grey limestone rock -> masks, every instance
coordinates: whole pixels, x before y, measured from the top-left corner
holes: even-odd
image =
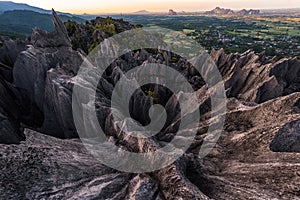
[[[201,76],[186,60],[167,51],[143,49],[125,54],[113,62],[96,84],[91,81],[99,77],[99,72],[87,70],[84,78],[77,75],[85,55],[79,51],[73,51],[65,27],[53,11],[55,30],[50,33],[35,29],[25,50],[13,45],[12,53],[4,54],[0,51],[0,61],[11,55],[11,61],[3,63],[12,77],[7,76],[1,64],[0,89],[0,143],[22,143],[18,145],[0,144],[0,199],[158,199],[297,199],[299,195],[300,180],[299,167],[299,121],[300,115],[299,60],[290,58],[277,61],[268,59],[263,55],[248,51],[242,54],[225,54],[223,50],[213,51],[211,55],[223,77],[228,98],[225,124],[220,138],[211,152],[203,160],[198,157],[200,148],[206,136],[209,125],[218,122],[219,118],[211,119],[211,107],[209,93]],[[188,109],[186,116],[200,110],[201,115],[200,122],[192,123],[197,133],[190,147],[179,159],[162,169],[149,173],[132,174],[118,171],[102,164],[89,153],[78,138],[72,112],[72,100],[76,106],[85,106],[89,109],[96,109],[98,120],[108,140],[125,150],[138,153],[155,151],[174,138],[180,119],[178,101],[167,88],[150,85],[136,89],[131,98],[129,108],[131,116],[137,124],[147,125],[149,121],[149,108],[156,103],[166,107],[168,116],[166,124],[157,135],[147,138],[133,138],[128,130],[121,130],[116,124],[120,122],[126,123],[126,119],[113,119],[111,108],[111,97],[114,89],[122,74],[135,67],[149,63],[166,64],[184,75],[196,91],[199,107],[189,106],[189,99],[184,99]],[[76,96],[72,99],[74,85],[83,90],[97,91],[94,103],[89,96]],[[82,125],[91,119],[81,111],[77,120]],[[122,104],[122,97],[128,96],[125,85],[122,87],[117,100]],[[113,107],[121,116],[125,116],[122,106]],[[146,88],[156,91],[155,97],[146,93]],[[114,49],[106,49],[104,44],[99,52],[110,51],[114,54]],[[25,130],[26,142],[23,133],[22,126],[29,127]],[[179,91],[181,99],[185,97],[184,91]],[[120,165],[125,161],[116,160]],[[161,115],[154,120],[161,120]],[[77,101],[80,97],[84,103]],[[181,138],[180,142],[188,138]]]

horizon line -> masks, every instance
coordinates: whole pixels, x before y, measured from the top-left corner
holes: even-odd
[[[126,12],[119,11],[105,12],[100,12],[96,13],[92,12],[84,12],[84,11],[79,13],[78,11],[73,11],[72,14],[83,15],[94,15],[113,14],[138,14],[138,12],[142,11],[147,12],[150,14],[157,14],[168,13],[169,10],[163,11],[157,11],[142,9],[139,10]],[[300,10],[300,7],[294,8],[296,7],[274,8],[246,8],[234,9],[218,6],[214,7],[216,8],[218,7],[226,9],[230,9],[234,11],[239,11],[244,9],[249,10],[251,9],[256,10],[265,11],[272,10],[276,11],[277,10]],[[207,10],[208,9],[200,10],[178,10],[170,8],[169,8],[178,13],[183,13],[181,12],[190,13],[198,13],[203,12],[210,11],[213,9]],[[59,12],[69,12],[71,11],[66,11],[56,10]]]

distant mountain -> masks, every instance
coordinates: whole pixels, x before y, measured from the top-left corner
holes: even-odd
[[[32,33],[32,29],[36,27],[37,27],[44,30],[51,31],[52,31],[54,27],[52,21],[52,15],[48,14],[45,14],[28,10],[13,10],[11,11],[7,11],[0,15],[0,34],[5,35],[19,37],[23,38]],[[70,20],[75,21],[81,23],[81,22],[85,22],[85,20],[76,16],[72,16],[66,15],[61,14],[60,17],[63,21],[67,21]]]
[[[260,14],[260,10],[252,10],[254,9],[247,10],[243,9],[239,11],[236,12],[230,9],[226,9],[218,7],[216,7],[216,8],[210,11],[205,12],[205,14],[212,15],[243,15],[241,16],[248,15],[255,15]]]
[[[31,6],[27,4],[21,3],[17,3],[10,1],[0,1],[0,14],[1,14],[7,11],[20,10],[24,10],[31,11],[43,14],[47,14],[51,15],[52,13],[52,11],[51,10],[47,10],[37,7]],[[58,15],[67,15],[72,16],[72,14],[60,12],[57,12]]]
[[[210,11],[205,12],[205,14],[221,15],[225,15],[234,14],[234,11],[230,9],[226,9],[218,7],[216,7],[216,8]]]
[[[6,11],[19,10],[28,10],[40,13],[49,14],[51,14],[51,11],[42,9],[37,7],[36,7],[21,3],[16,3],[9,1],[0,1],[0,13],[2,13]]]
[[[146,10],[141,10],[133,13],[134,14],[142,14],[142,15],[146,14],[150,14],[152,13]]]

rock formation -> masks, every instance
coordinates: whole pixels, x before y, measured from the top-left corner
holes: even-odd
[[[242,54],[233,54],[225,55],[222,49],[218,51],[212,51],[211,56],[216,62],[223,77],[228,94],[228,97],[234,97],[251,102],[261,103],[281,96],[290,94],[299,91],[300,87],[298,79],[300,71],[300,61],[297,59],[288,58],[282,59],[276,62],[275,61],[266,59],[264,53],[257,55],[252,51],[248,51]]]
[[[243,15],[241,16],[250,15],[256,15],[260,14],[260,10],[255,10],[251,9],[249,10],[243,9],[241,10],[236,12],[237,15]]]
[[[55,30],[50,33],[35,29],[25,50],[13,45],[13,49],[6,54],[0,53],[0,95],[0,143],[22,143],[18,145],[0,145],[0,199],[59,199],[64,198],[87,199],[227,199],[297,199],[300,194],[299,154],[300,88],[299,76],[300,72],[300,60],[287,57],[278,61],[267,59],[263,53],[259,54],[249,51],[242,54],[225,54],[223,50],[212,51],[211,56],[217,65],[225,83],[225,88],[228,96],[226,118],[221,136],[212,152],[203,159],[198,158],[199,150],[206,136],[209,124],[220,119],[211,119],[209,95],[202,77],[182,58],[170,52],[159,50],[143,49],[125,54],[113,62],[103,75],[98,85],[93,85],[77,76],[78,70],[84,59],[84,54],[71,48],[72,44],[62,23],[54,12],[53,17]],[[97,89],[95,106],[99,122],[109,141],[131,152],[149,152],[157,149],[174,137],[178,119],[178,103],[171,92],[163,87],[156,88],[159,104],[165,106],[168,116],[166,125],[158,135],[146,139],[142,138],[134,139],[128,132],[120,130],[111,114],[110,103],[113,88],[120,78],[120,73],[146,63],[154,63],[165,64],[177,70],[186,77],[197,92],[201,104],[199,108],[190,108],[190,112],[200,110],[201,120],[197,127],[197,134],[190,147],[177,161],[162,169],[148,173],[136,174],[121,172],[103,165],[90,154],[78,138],[72,114],[72,92],[74,85],[88,89]],[[148,111],[155,99],[147,95],[144,88],[140,88],[133,95],[129,106],[132,118],[144,125],[149,123]],[[93,79],[98,75],[90,73],[88,78]],[[88,116],[82,113],[82,124]],[[115,162],[122,163],[122,159]],[[155,87],[151,85],[146,89]],[[13,58],[7,61],[7,57]]]
[[[216,7],[216,8],[210,11],[205,12],[205,14],[212,15],[239,15],[243,16],[248,15],[256,15],[260,14],[260,10],[255,10],[251,9],[249,10],[243,9],[239,11],[236,11],[236,12],[230,9],[226,9],[218,7]]]
[[[205,12],[205,14],[210,14],[221,15],[234,14],[234,11],[230,9],[226,9],[218,7],[216,7],[216,8],[210,11]]]
[[[15,93],[16,91],[11,84],[13,80],[13,66],[16,60],[18,55],[21,51],[25,50],[25,43],[19,40],[12,40],[8,38],[2,37],[1,36],[0,40],[2,44],[0,51],[0,92],[1,96],[0,105],[0,139],[1,143],[8,143],[8,144],[12,143],[16,144],[25,139],[22,128],[21,129],[20,123],[21,115],[20,110],[18,107],[18,102],[16,101],[16,97]]]
[[[71,101],[69,98],[65,99],[66,94],[70,97],[71,91],[71,87],[66,78],[62,77],[71,77],[76,74],[82,62],[82,56],[80,52],[72,50],[70,40],[67,35],[67,31],[55,12],[53,12],[53,21],[56,29],[50,33],[36,29],[33,33],[30,39],[30,43],[25,51],[21,52],[14,64],[13,73],[14,80],[13,84],[19,91],[20,95],[18,96],[21,103],[21,108],[23,121],[28,125],[35,128],[41,132],[63,138],[76,136],[75,130],[69,121],[73,119],[70,117]]]
[[[16,60],[19,53],[25,50],[25,44],[28,42],[24,42],[18,39],[17,40],[13,40],[5,37],[0,37],[0,44],[2,44],[0,47],[0,73],[5,80],[9,82],[12,82],[13,80],[12,69],[13,71],[13,66]]]
[[[173,16],[173,15],[177,15],[177,14],[173,9],[169,9],[168,15]]]

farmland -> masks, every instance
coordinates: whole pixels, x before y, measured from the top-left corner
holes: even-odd
[[[282,57],[292,57],[300,55],[300,15],[290,14],[292,15],[283,15],[272,15],[239,16],[177,16],[133,15],[113,16],[116,18],[123,18],[125,20],[135,24],[141,24],[146,27],[153,26],[157,26],[183,32],[185,34],[197,41],[207,50],[224,48],[225,52],[232,53],[238,52],[241,53],[249,49],[252,49],[258,53],[264,51],[268,57],[276,56],[278,59]]]

